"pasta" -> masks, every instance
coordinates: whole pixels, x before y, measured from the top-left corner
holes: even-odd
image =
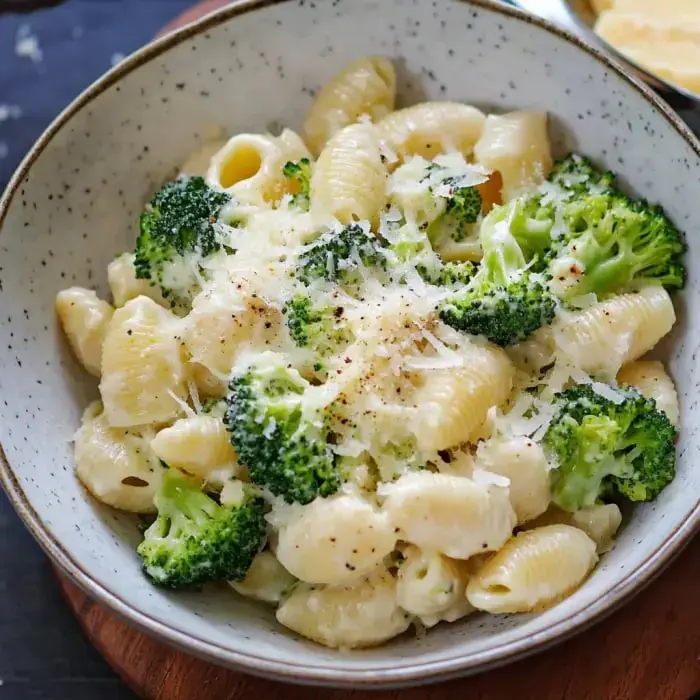
[[[65,334],[76,356],[87,371],[94,376],[99,377],[101,373],[101,363],[102,347],[107,329],[115,310],[106,302],[99,299],[94,291],[81,288],[74,287],[58,293],[56,300],[56,308]]]
[[[637,293],[620,295],[594,305],[587,309],[564,316],[554,325],[555,343],[561,353],[576,366],[591,374],[614,377],[622,365],[637,359],[650,350],[670,331],[675,321],[675,313],[670,296],[664,288],[652,286],[644,289]]]
[[[316,156],[320,154],[329,139],[342,129],[356,122],[365,115],[375,122],[393,110],[396,96],[396,79],[394,67],[388,60],[382,57],[365,57],[351,63],[331,81],[322,88],[308,113],[304,127],[305,140]]]
[[[263,206],[279,201],[285,193],[287,183],[281,170],[287,161],[294,161],[311,156],[301,139],[293,131],[285,130],[278,138],[254,134],[241,134],[233,137],[213,156],[206,178],[209,183],[232,194],[239,202],[252,205]]]
[[[486,420],[489,409],[493,406],[499,406],[505,402],[512,389],[512,367],[504,352],[495,347],[475,347],[466,355],[464,367],[429,373],[416,394],[415,399],[420,407],[416,434],[419,447],[426,450],[440,450],[473,439]]]
[[[553,506],[539,517],[527,524],[528,529],[547,525],[562,524],[573,526],[585,532],[596,544],[597,552],[601,554],[611,550],[614,545],[614,538],[622,522],[622,514],[617,504],[611,503],[607,504],[598,504],[582,508],[574,512],[568,512]]]
[[[403,609],[419,618],[422,624],[430,628],[441,621],[453,622],[472,612],[473,608],[466,599],[465,590],[469,575],[468,564],[450,559],[439,554],[426,552],[410,545],[403,553],[403,560],[397,574],[397,601]]]
[[[176,317],[146,297],[137,297],[115,312],[105,335],[102,357],[102,376],[100,387],[105,413],[111,426],[124,427],[166,422],[180,415],[182,398],[186,395],[184,370],[178,342],[175,335]]]
[[[151,442],[151,448],[158,458],[169,465],[185,471],[194,476],[208,482],[221,480],[222,475],[236,472],[237,466],[236,456],[231,445],[227,432],[220,418],[208,415],[179,419],[172,425],[158,432]]]
[[[381,158],[379,145],[373,126],[366,124],[356,124],[344,128],[331,138],[319,156],[311,181],[311,192],[312,210],[319,215],[331,216],[346,224],[356,221],[369,219],[376,223],[378,212],[384,207],[387,174]]]
[[[85,411],[80,428],[74,438],[76,469],[77,476],[89,492],[99,501],[115,508],[136,513],[148,513],[156,511],[153,500],[163,470],[156,456],[149,449],[147,432],[109,427],[100,402],[94,402]]]
[[[654,399],[660,410],[664,411],[674,425],[679,426],[679,407],[677,393],[673,382],[660,361],[636,361],[623,366],[617,375],[617,379],[620,384],[634,386],[645,396]]]
[[[486,121],[484,114],[474,107],[452,102],[429,102],[412,106],[392,113],[383,118],[377,125],[379,137],[390,161],[398,159],[404,160],[412,156],[421,156],[430,160],[443,153],[459,152],[465,156],[469,156],[482,135]]]
[[[503,184],[502,193],[504,200],[510,200],[525,188],[541,182],[548,175],[552,165],[549,140],[547,133],[547,114],[539,111],[517,111],[502,115],[489,115],[485,123],[481,137],[474,147],[474,154],[477,161],[491,170],[498,171],[501,175]]]
[[[261,342],[275,334],[279,323],[279,311],[268,306],[248,285],[245,280],[231,284],[227,275],[220,280],[216,279],[194,299],[192,310],[185,320],[181,331],[181,335],[192,361],[204,367],[215,376],[227,376],[241,349],[254,341]]]
[[[358,496],[346,494],[325,501],[317,500],[300,509],[300,513],[287,524],[280,527],[277,548],[277,557],[287,570],[299,579],[309,583],[332,584],[343,584],[371,571],[395,548],[396,535],[386,515],[377,511],[373,506]]]
[[[119,308],[125,305],[130,300],[140,296],[148,296],[161,306],[168,306],[158,287],[150,284],[148,280],[137,278],[134,266],[134,256],[130,253],[125,253],[115,258],[108,266],[107,271],[108,281],[115,307]]]
[[[330,647],[351,649],[375,646],[404,632],[411,624],[411,616],[400,608],[396,599],[396,581],[385,567],[380,567],[379,571],[345,586],[331,586],[327,587],[299,584],[277,610],[277,619],[283,625],[308,638]]]
[[[285,592],[297,581],[279,562],[271,552],[266,550],[258,554],[254,559],[244,580],[240,582],[233,581],[229,583],[235,591],[243,596],[275,605],[279,604]]]
[[[510,438],[493,438],[480,444],[476,454],[475,468],[480,469],[506,477],[510,480],[509,489],[510,499],[519,523],[524,523],[545,512],[550,502],[549,473],[549,466],[541,446],[529,438],[521,436],[515,436]]]
[[[676,323],[671,293],[683,286],[685,242],[661,208],[621,193],[612,175],[576,153],[552,164],[545,112],[528,109],[495,116],[458,102],[426,102],[395,111],[396,74],[387,58],[356,59],[318,94],[302,132],[213,134],[143,208],[134,250],[115,257],[106,270],[113,304],[78,286],[57,293],[56,312],[77,361],[99,381],[100,401],[88,406],[74,440],[76,476],[95,499],[114,508],[153,516],[137,549],[147,579],[170,590],[202,588],[209,582],[227,582],[233,594],[273,606],[280,625],[330,648],[353,649],[382,644],[415,625],[419,631],[481,611],[494,614],[538,611],[574,594],[622,528],[621,502],[651,501],[674,479],[679,396],[662,363],[644,357]]]
[[[391,524],[396,527],[400,538],[425,550],[438,552],[456,559],[467,559],[477,553],[499,549],[509,538],[517,520],[510,504],[507,488],[477,483],[468,478],[425,472],[407,474],[394,483],[383,486],[380,492],[386,496],[382,509],[388,514]]]
[[[526,612],[545,607],[568,595],[582,583],[597,561],[595,543],[582,531],[568,525],[552,525],[520,533],[512,539],[482,567],[468,583],[466,595],[469,601],[475,608],[496,614],[511,612]]]

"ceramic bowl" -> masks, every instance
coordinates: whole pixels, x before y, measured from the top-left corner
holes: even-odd
[[[116,253],[133,247],[137,217],[147,194],[172,174],[213,124],[232,132],[299,127],[317,89],[348,61],[363,54],[382,53],[397,60],[402,103],[449,98],[501,110],[531,106],[551,111],[556,150],[576,149],[616,170],[634,193],[662,203],[679,226],[692,234],[700,229],[700,144],[666,106],[612,63],[571,36],[508,7],[483,0],[323,0],[243,0],[143,49],[100,79],[58,117],[24,160],[0,203],[2,260],[0,277],[0,435],[4,453],[0,477],[17,510],[54,561],[83,588],[135,624],[162,639],[212,661],[270,677],[305,683],[379,686],[427,682],[476,671],[534,652],[594,622],[645,585],[689,540],[700,521],[698,459],[700,408],[695,397],[700,377],[696,354],[700,339],[700,244],[690,235],[689,284],[677,303],[680,318],[666,356],[681,393],[683,426],[677,478],[656,502],[635,508],[625,523],[616,546],[575,595],[540,615],[478,616],[437,628],[419,639],[408,633],[385,647],[344,654],[299,639],[278,625],[271,610],[236,596],[226,586],[199,593],[168,594],[152,587],[142,576],[134,549],[140,537],[134,520],[91,501],[74,476],[70,440],[96,387],[71,358],[54,317],[54,294],[70,284],[93,286],[106,296],[105,267]]]

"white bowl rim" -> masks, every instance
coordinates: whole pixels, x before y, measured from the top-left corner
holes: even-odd
[[[700,501],[693,510],[644,561],[641,566],[628,574],[591,605],[535,635],[522,634],[509,642],[466,658],[458,655],[435,661],[415,663],[402,668],[389,665],[365,671],[305,666],[303,662],[289,663],[230,649],[181,631],[131,607],[129,603],[90,576],[51,533],[27,499],[0,444],[0,482],[16,511],[42,548],[70,579],[93,598],[104,604],[129,623],[166,643],[214,663],[275,680],[312,685],[388,688],[442,681],[494,668],[543,650],[580,632],[607,616],[647,585],[678,555],[700,529]],[[294,0],[234,0],[233,2],[147,44],[110,70],[86,89],[63,110],[44,131],[18,166],[0,199],[0,231],[12,203],[32,165],[64,125],[78,112],[107,89],[137,68],[186,40],[243,14]],[[587,53],[636,89],[652,108],[661,113],[673,128],[700,157],[700,142],[685,123],[662,99],[640,80],[626,71],[621,63],[568,31],[518,8],[495,0],[455,0],[531,24],[568,41]]]

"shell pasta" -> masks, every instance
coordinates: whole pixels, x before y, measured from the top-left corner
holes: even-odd
[[[684,286],[684,238],[661,208],[623,193],[614,176],[576,153],[553,162],[546,112],[536,109],[489,115],[470,105],[451,101],[425,102],[395,110],[397,78],[391,61],[377,56],[356,59],[319,92],[299,132],[218,134],[210,139],[143,205],[135,247],[113,259],[106,270],[111,301],[79,286],[57,292],[57,317],[78,363],[99,382],[100,401],[88,407],[74,437],[75,474],[96,502],[150,518],[137,549],[146,578],[167,590],[200,589],[209,582],[226,582],[231,595],[276,608],[276,621],[298,635],[336,650],[381,645],[409,629],[468,623],[473,615],[540,611],[575,593],[611,548],[629,505],[654,500],[675,478],[675,441],[682,418],[676,389],[662,362],[644,357],[671,332],[676,319],[673,294]]]

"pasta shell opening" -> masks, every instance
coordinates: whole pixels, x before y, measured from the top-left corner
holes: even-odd
[[[251,144],[243,143],[235,147],[230,152],[226,154],[225,158],[220,165],[218,175],[219,184],[222,188],[227,189],[240,182],[254,177],[259,171],[262,165],[262,157],[259,151]]]

